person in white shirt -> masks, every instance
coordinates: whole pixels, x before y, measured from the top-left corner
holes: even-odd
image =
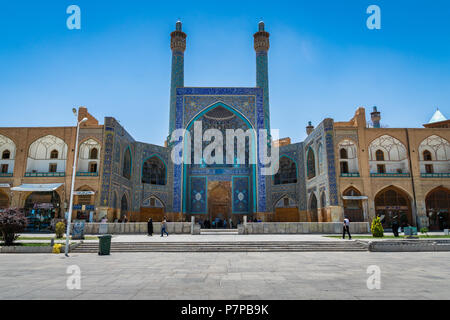
[[[344,217],[343,228],[343,239],[345,239],[345,235],[347,231],[349,238],[349,240],[351,240],[351,235],[349,230],[350,224],[350,219],[349,221],[348,217]]]

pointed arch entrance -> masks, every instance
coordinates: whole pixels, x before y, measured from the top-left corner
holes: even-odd
[[[287,195],[285,195],[278,200],[275,204],[274,208],[275,216],[275,222],[299,222],[299,215],[297,203],[295,200]]]
[[[119,209],[120,209],[119,199],[117,191],[114,191],[113,194],[112,205],[111,203],[112,211],[112,217],[111,221],[112,221],[116,222],[120,217]]]
[[[317,199],[314,193],[312,193],[310,197],[309,208],[311,209],[309,210],[310,216],[310,222],[319,222],[318,219],[318,206]]]
[[[429,192],[425,199],[427,216],[429,220],[429,230],[440,230],[447,229],[450,225],[450,190],[443,187],[439,187]]]
[[[73,214],[72,219],[76,218],[77,220],[94,221],[95,217],[95,191],[91,186],[86,185],[79,188],[75,191],[74,196]]]
[[[295,161],[289,157],[285,155],[280,156],[279,164],[279,168],[278,172],[274,175],[274,184],[277,185],[286,184],[297,183],[297,165]]]
[[[327,201],[326,200],[326,195],[325,191],[322,191],[320,197],[320,222],[328,222],[329,220],[326,208]]]
[[[39,232],[40,231],[46,231],[50,230],[51,224],[51,220],[60,216],[61,206],[61,200],[58,192],[54,191],[47,192],[32,192],[26,197],[24,207],[25,214],[28,220],[27,230]]]
[[[128,205],[128,200],[126,194],[123,194],[121,201],[121,212],[120,214],[122,219],[126,216],[128,215],[129,206]]]
[[[160,198],[155,195],[151,195],[143,200],[138,219],[138,221],[143,222],[147,222],[151,217],[154,222],[158,221],[162,221],[164,217],[166,208],[165,204]]]
[[[220,223],[221,220],[223,224],[224,220],[228,222],[231,217],[231,182],[227,181],[212,181],[208,183],[208,215],[211,222],[215,221]]]
[[[396,219],[399,223],[401,227],[416,225],[415,224],[412,217],[412,211],[411,200],[409,196],[402,190],[394,186],[390,186],[378,192],[375,198],[375,207],[376,215],[380,217],[383,227],[391,228],[393,219]]]
[[[350,221],[355,222],[364,222],[364,214],[363,203],[361,199],[357,199],[357,197],[361,197],[361,193],[357,189],[353,187],[349,187],[349,188],[345,190],[343,194],[344,216],[348,217]]]
[[[217,102],[206,108],[190,120],[186,126],[183,154],[184,159],[181,183],[182,189],[182,210],[184,214],[197,215],[199,220],[227,220],[232,219],[234,223],[242,219],[242,215],[251,215],[256,209],[256,201],[257,197],[256,188],[257,171],[256,160],[256,136],[251,123],[240,111],[221,102]],[[195,139],[198,129],[204,136],[209,129],[215,129],[222,134],[222,146],[220,146],[220,138],[216,140],[216,136],[209,141],[203,141],[199,144]],[[228,129],[238,130],[243,133],[243,140],[235,135],[227,138]],[[244,148],[240,149],[235,146],[240,143]],[[227,139],[232,139],[232,143],[228,146]],[[214,151],[209,147],[214,146]]]

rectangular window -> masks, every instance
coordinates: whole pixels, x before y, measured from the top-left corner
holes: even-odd
[[[155,198],[151,198],[150,201],[150,205],[151,207],[155,207],[156,205],[156,203]]]
[[[385,166],[384,164],[380,164],[382,165],[377,165],[377,173],[386,173]]]
[[[426,163],[425,168],[427,174],[431,174],[434,173],[433,166],[432,164],[427,164]]]
[[[346,161],[342,161],[341,163],[340,161],[341,173],[347,174],[345,173],[349,173],[348,164],[348,162]]]
[[[50,163],[49,166],[49,172],[52,173],[56,173],[57,171],[57,164],[55,163]]]
[[[8,164],[2,164],[1,169],[1,173],[8,173]]]
[[[89,166],[89,172],[92,173],[96,173],[97,171],[97,163],[90,163]]]

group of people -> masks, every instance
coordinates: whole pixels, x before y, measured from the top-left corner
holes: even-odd
[[[127,216],[122,216],[124,217],[120,217],[120,218],[115,220],[114,222],[123,223],[127,223],[128,221],[128,220]]]
[[[410,225],[404,213],[400,212],[400,219],[397,214],[390,211],[389,210],[388,214],[390,218],[392,231],[395,237],[399,237],[399,231],[400,227],[409,227]],[[381,223],[384,224],[386,223],[386,216],[381,214],[380,219]]]
[[[231,218],[228,224],[224,218],[223,220],[218,218],[217,218],[212,221],[212,222],[208,219],[204,220],[206,221],[200,220],[199,223],[202,229],[209,229],[214,228],[212,229],[220,228],[224,229],[229,228],[233,228],[233,224]]]
[[[231,229],[236,226],[234,226],[232,219],[229,219],[228,223],[226,219],[215,218],[212,222],[208,219],[204,220],[204,222],[201,218],[198,222],[202,229],[225,229],[229,228]],[[255,218],[254,219],[250,219],[249,222],[260,222],[262,221]],[[238,220],[237,225],[241,224],[241,220]]]
[[[168,237],[169,235],[167,231],[167,219],[168,218],[164,217],[161,223],[161,237],[163,237],[165,233]],[[154,219],[150,218],[147,223],[148,225],[148,236],[152,236],[153,234],[153,220]]]
[[[226,220],[217,218],[211,222],[207,219],[204,221],[200,220],[199,223],[202,228],[210,229],[211,228],[226,228],[229,226],[231,228],[233,227],[231,218],[228,226]],[[345,215],[343,222],[343,239],[345,239],[347,233],[350,240],[351,240],[350,227],[350,222],[349,218]],[[398,231],[400,226],[399,224],[398,217],[394,216],[392,220],[392,230],[395,237],[400,236]],[[167,219],[168,218],[164,217],[161,223],[161,237],[165,235],[169,236],[167,229]],[[151,217],[148,221],[148,235],[151,236],[153,235],[153,220]],[[126,215],[117,222],[128,222]],[[258,222],[255,217],[254,222]]]
[[[391,222],[392,230],[392,231],[395,237],[399,237],[399,231],[400,225],[399,221],[398,216],[394,216],[392,219],[392,224]],[[350,226],[350,221],[348,217],[346,216],[344,217],[343,226],[343,238],[344,240],[347,233],[351,241]]]
[[[203,222],[202,220],[199,221],[200,225],[205,228],[211,228],[211,226],[214,228],[227,228],[227,221],[217,218],[211,223],[208,219]],[[344,240],[347,233],[351,241],[350,226],[350,221],[348,217],[345,217],[343,223],[343,238]],[[167,221],[166,217],[164,217],[161,224],[161,237],[165,235],[169,236],[167,229]],[[153,231],[153,221],[151,217],[148,221],[148,235],[152,237]],[[398,237],[398,226],[394,233]],[[230,227],[232,227],[232,222],[230,218]],[[254,222],[257,222],[256,218]]]

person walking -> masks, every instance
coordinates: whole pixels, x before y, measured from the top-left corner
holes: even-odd
[[[151,217],[148,221],[148,236],[152,236],[153,232],[153,221]]]
[[[163,237],[164,233],[168,236],[169,236],[168,232],[167,231],[167,222],[166,217],[164,217],[161,225],[161,237]]]
[[[345,239],[345,235],[347,231],[349,238],[350,241],[351,239],[351,235],[349,229],[350,225],[350,221],[347,216],[346,218],[345,216],[343,224],[343,239]]]
[[[399,237],[399,233],[398,232],[399,226],[398,217],[396,216],[394,216],[392,222],[392,230],[395,237]]]

